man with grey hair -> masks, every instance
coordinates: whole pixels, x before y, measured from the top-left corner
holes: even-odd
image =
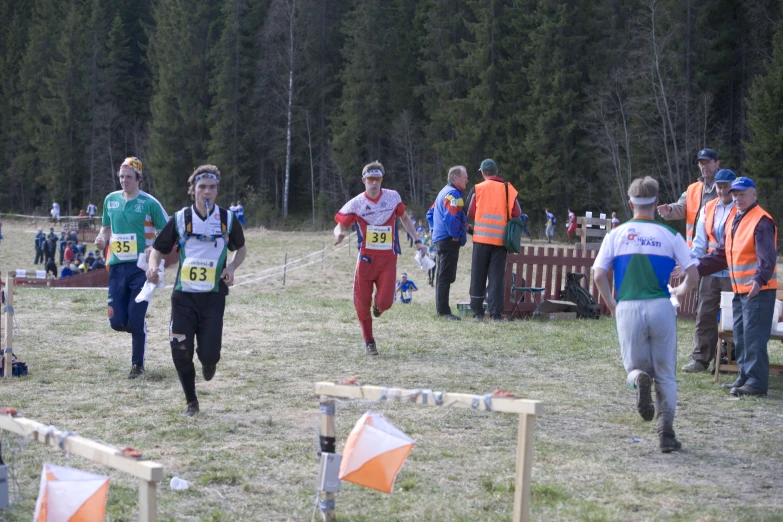
[[[733,292],[733,337],[739,373],[735,383],[724,385],[734,396],[766,396],[768,391],[769,361],[767,347],[771,331],[777,287],[776,246],[777,231],[773,218],[757,204],[756,186],[752,178],[740,177],[732,182],[730,190],[737,212],[727,222],[723,237],[718,246],[704,257],[699,258],[698,274],[705,276],[727,269]]]
[[[441,317],[452,320],[461,320],[452,313],[449,304],[450,285],[455,282],[460,248],[466,244],[466,229],[467,221],[464,209],[464,201],[463,196],[468,180],[468,175],[464,166],[459,165],[451,168],[448,173],[448,183],[439,193],[433,205],[427,213],[427,217],[432,235],[432,240],[437,252],[436,313]]]
[[[677,399],[677,386],[675,376],[677,349],[676,313],[671,304],[668,283],[676,262],[686,273],[685,281],[675,290],[680,296],[694,287],[698,279],[695,260],[681,235],[669,227],[654,220],[655,204],[658,198],[658,182],[650,177],[635,179],[627,191],[634,214],[633,219],[611,230],[604,239],[593,266],[594,279],[601,295],[615,318],[622,358],[629,386],[636,389],[637,410],[645,421],[651,421],[658,414],[659,447],[664,454],[680,449],[681,445],[674,435],[673,424]],[[609,283],[608,274],[611,269],[614,273],[614,286],[617,295],[616,301]],[[653,406],[651,388],[655,382],[656,400]]]

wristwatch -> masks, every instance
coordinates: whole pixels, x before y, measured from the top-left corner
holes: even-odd
[[[422,241],[419,239],[418,239],[414,241],[414,244],[422,244]]]

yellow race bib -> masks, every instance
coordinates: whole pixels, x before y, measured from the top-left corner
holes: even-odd
[[[136,234],[132,233],[128,234],[112,234],[110,240],[110,250],[112,255],[117,259],[121,261],[136,261],[138,257]]]
[[[372,250],[391,250],[393,247],[392,226],[384,226],[368,225],[366,231],[365,248]]]
[[[180,281],[183,291],[198,292],[208,292],[213,290],[216,282],[216,261],[203,259],[187,258],[183,261],[180,273]]]

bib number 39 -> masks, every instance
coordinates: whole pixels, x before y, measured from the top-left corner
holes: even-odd
[[[382,226],[368,225],[367,229],[366,248],[373,250],[391,250],[393,245],[392,234],[392,226]]]
[[[110,243],[110,248],[112,255],[121,261],[135,261],[138,257],[136,237],[136,234],[115,234],[111,236]]]

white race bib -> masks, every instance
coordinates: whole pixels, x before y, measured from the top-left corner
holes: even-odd
[[[366,249],[375,250],[391,250],[393,247],[392,226],[384,226],[368,225],[366,230],[365,247]]]
[[[196,292],[208,292],[213,290],[216,279],[216,268],[217,262],[213,260],[192,258],[188,257],[183,261],[180,273],[180,281],[183,291]]]
[[[136,234],[131,233],[129,234],[112,234],[110,240],[110,251],[119,261],[136,261],[138,257]]]

